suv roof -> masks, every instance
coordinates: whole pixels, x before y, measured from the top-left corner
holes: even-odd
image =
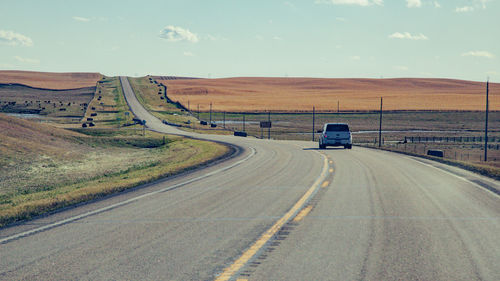
[[[333,131],[346,132],[350,131],[348,124],[344,123],[326,123],[323,130],[328,131]]]
[[[325,125],[331,125],[329,124],[338,125],[349,125],[346,123],[325,123]]]

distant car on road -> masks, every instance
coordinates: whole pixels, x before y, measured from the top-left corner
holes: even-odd
[[[352,138],[350,130],[348,124],[342,123],[327,123],[323,125],[323,130],[317,132],[321,133],[319,140],[319,148],[324,149],[328,146],[343,146],[347,149],[352,149]]]

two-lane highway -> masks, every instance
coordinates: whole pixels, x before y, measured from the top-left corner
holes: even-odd
[[[118,196],[0,231],[0,279],[142,279],[173,280],[242,279],[261,280],[500,280],[500,242],[500,197],[478,185],[487,185],[500,189],[500,183],[463,170],[392,153],[355,147],[351,150],[332,149],[317,151],[313,142],[270,141],[228,136],[212,136],[187,133],[165,125],[146,111],[138,102],[126,78],[121,77],[124,93],[133,112],[153,130],[233,143],[243,148],[244,152],[237,158],[188,175],[164,181]],[[54,224],[38,232],[15,236],[29,229],[35,229]],[[58,224],[64,218],[67,222]]]

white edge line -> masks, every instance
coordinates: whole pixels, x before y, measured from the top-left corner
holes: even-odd
[[[93,215],[110,210],[111,209],[122,206],[146,197],[174,189],[179,187],[199,180],[205,178],[209,177],[216,174],[227,170],[239,165],[254,156],[256,152],[254,148],[250,146],[251,153],[246,157],[230,165],[211,172],[195,178],[170,186],[163,188],[159,190],[144,194],[138,196],[133,198],[120,202],[95,210],[72,217],[53,223],[40,227],[13,235],[0,239],[0,244],[4,244],[10,241],[35,234],[35,233],[40,232],[56,227]]]
[[[480,189],[485,191],[498,197],[500,197],[500,195],[499,195],[476,183],[464,177],[457,175],[453,173],[440,168],[423,162],[418,160],[411,157],[408,157],[406,158],[414,161],[422,165],[430,167],[440,171],[449,175],[453,176],[477,187]]]

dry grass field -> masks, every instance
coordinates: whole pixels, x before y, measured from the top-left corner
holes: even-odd
[[[88,87],[95,87],[97,81],[101,79],[102,75],[98,73],[60,73],[42,72],[20,71],[0,71],[0,83],[6,84],[13,83],[26,85],[32,87],[48,89],[72,89]]]
[[[318,111],[337,111],[337,101],[341,111],[363,111],[378,110],[380,106],[380,97],[384,97],[384,110],[484,110],[486,83],[459,80],[443,79],[422,79],[412,78],[390,79],[328,79],[306,78],[241,78],[161,80],[161,77],[157,77],[158,82],[168,86],[168,97],[175,101],[180,101],[186,108],[189,100],[191,110],[195,111],[199,103],[200,110],[205,112],[209,110],[209,105],[212,101],[214,111],[240,112],[244,111],[251,112],[273,111],[290,112],[311,111],[314,105]],[[490,83],[490,109],[495,110],[500,110],[500,83]]]
[[[192,168],[228,153],[228,148],[223,145],[178,137],[169,137],[148,131],[145,137],[136,135],[134,130],[118,130],[80,129],[83,133],[56,128],[50,125],[33,122],[0,114],[0,227],[10,222],[27,218],[62,207],[126,189]]]
[[[83,88],[64,90],[56,90],[33,88],[28,86],[20,85],[0,84],[0,112],[27,114],[38,114],[45,117],[66,117],[68,123],[72,118],[77,120],[83,116],[85,112],[87,104],[90,102],[94,95],[95,90],[95,86]]]

